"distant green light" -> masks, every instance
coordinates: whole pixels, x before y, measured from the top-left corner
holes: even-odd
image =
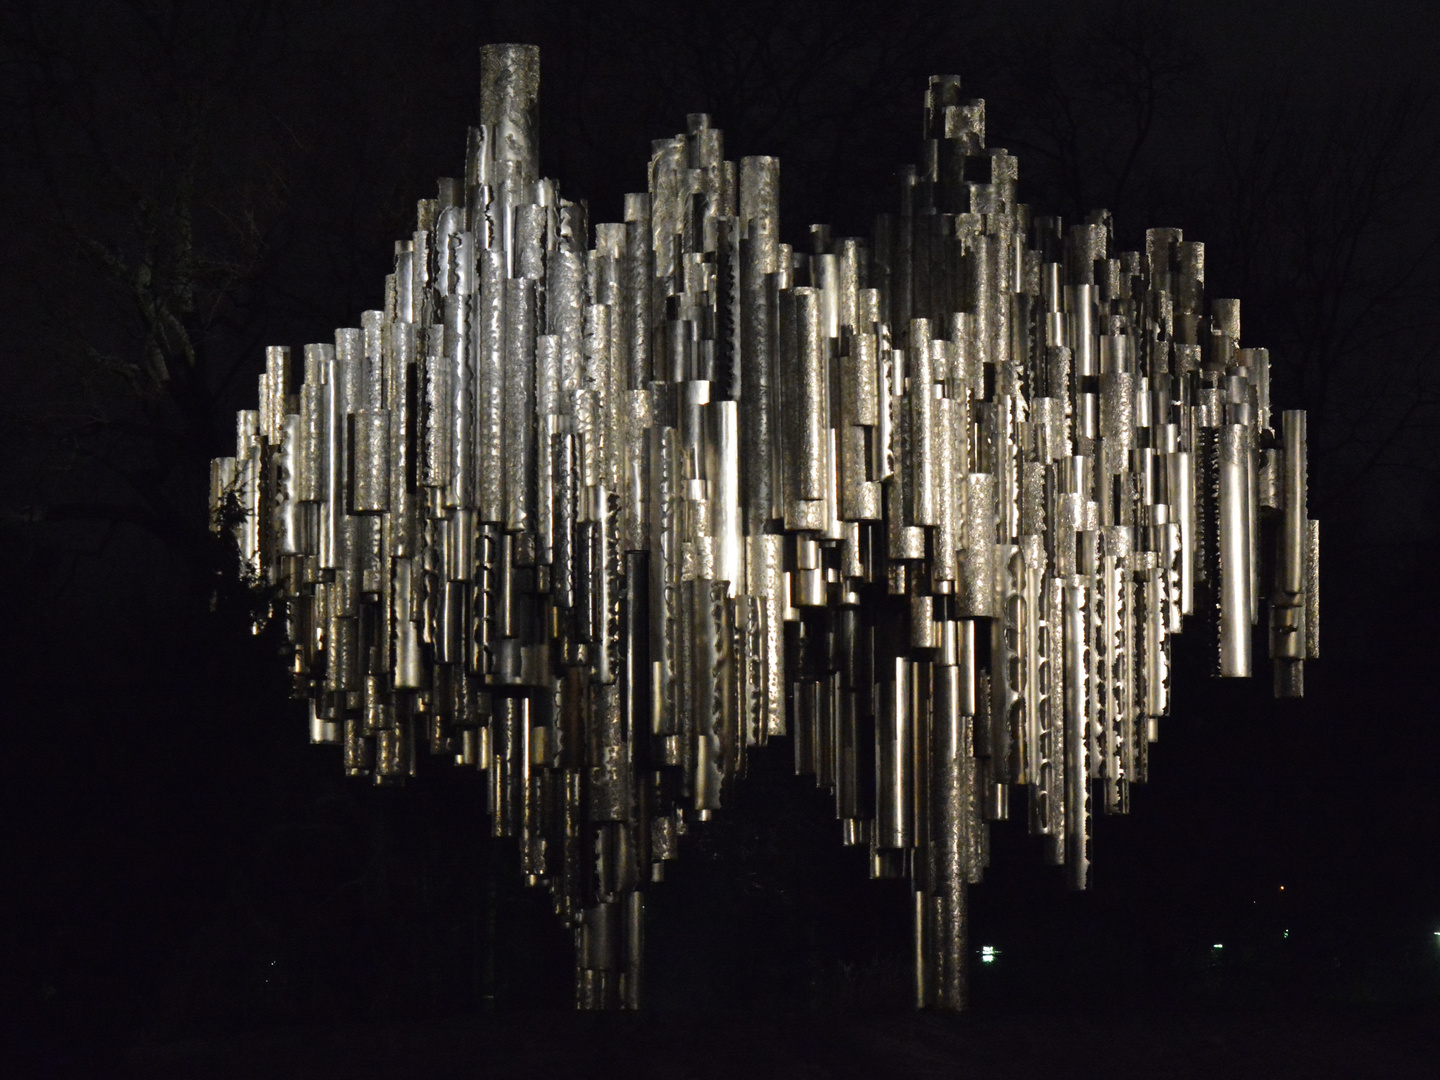
[[[1224,946],[1219,943],[1213,945],[1213,950],[1222,950]]]
[[[1289,934],[1289,930],[1285,929],[1283,932],[1283,937],[1288,940]]]

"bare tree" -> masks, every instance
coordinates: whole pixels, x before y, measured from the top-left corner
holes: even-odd
[[[1120,0],[1103,8],[1083,6],[1051,9],[1036,24],[1006,25],[987,36],[979,65],[991,111],[991,141],[1020,156],[1023,196],[1042,213],[1062,214],[1076,221],[1101,206],[1115,212],[1124,233],[1157,224],[1154,215],[1171,211],[1169,190],[1181,166],[1191,167],[1195,146],[1176,147],[1176,136],[1203,83],[1203,70],[1170,5]]]
[[[3,428],[14,446],[30,448],[33,470],[7,470],[1,502],[9,521],[139,527],[189,563],[209,560],[203,505],[204,463],[227,445],[231,410],[252,395],[264,344],[320,340],[376,303],[393,241],[413,228],[414,201],[461,164],[464,124],[473,111],[473,81],[464,77],[421,84],[412,72],[427,61],[467,73],[487,18],[482,8],[412,13],[396,3],[342,12],[279,0],[229,0],[202,8],[173,0],[111,0],[105,4],[17,2],[0,16],[7,144],[18,151],[3,176],[7,203],[28,210],[12,232],[3,293],[21,309],[8,326],[16,392],[7,399]]]
[[[1271,346],[1280,384],[1289,400],[1311,412],[1320,511],[1339,510],[1380,472],[1434,475],[1431,451],[1440,417],[1440,274],[1436,266],[1440,229],[1432,208],[1440,189],[1433,103],[1406,89],[1335,90],[1318,99],[1283,84],[1240,101],[1232,97],[1216,112],[1213,190],[1206,194],[1218,248],[1228,252],[1228,286],[1245,301],[1247,338]]]
[[[266,257],[267,231],[283,204],[283,178],[275,171],[274,132],[245,114],[244,92],[273,60],[268,4],[236,5],[200,21],[173,5],[136,4],[11,7],[4,30],[10,95],[8,141],[24,153],[6,178],[10,192],[31,214],[17,240],[28,257],[10,265],[6,294],[23,305],[10,348],[26,378],[48,372],[37,393],[19,395],[8,421],[22,430],[44,467],[25,477],[8,476],[7,509],[37,520],[129,524],[148,530],[179,555],[194,557],[204,530],[184,502],[195,494],[176,474],[205,456],[215,441],[218,400],[249,362],[246,330]]]

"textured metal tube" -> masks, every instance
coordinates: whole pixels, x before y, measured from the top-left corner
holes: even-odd
[[[536,415],[536,334],[535,319],[536,295],[533,280],[511,280],[504,284],[504,401],[502,454],[506,479],[504,487],[505,529],[524,535],[530,548],[526,553],[527,561],[532,559],[535,540],[534,475]],[[488,465],[490,456],[482,452],[479,461]]]
[[[481,253],[480,288],[477,295],[473,331],[473,344],[467,333],[467,347],[473,351],[474,385],[473,403],[468,405],[474,419],[462,427],[468,439],[467,448],[473,455],[473,488],[460,490],[469,497],[463,504],[475,507],[482,522],[505,523],[505,484],[509,475],[505,434],[506,356],[506,278],[503,252],[488,250]],[[456,391],[456,437],[458,442],[462,428],[459,418],[461,405],[465,402]],[[457,461],[463,461],[465,452],[456,449]],[[451,309],[447,301],[447,317]]]
[[[826,496],[826,441],[828,384],[822,328],[820,290],[796,287],[795,292],[795,332],[797,337],[798,393],[795,403],[796,448],[798,453],[795,498],[802,500],[821,500]]]
[[[380,513],[389,509],[389,467],[390,411],[383,409],[356,411],[353,424],[354,470],[352,505],[355,513]]]
[[[914,466],[907,492],[910,500],[908,524],[931,526],[937,524],[936,499],[936,462],[933,408],[935,384],[928,319],[912,320],[910,331],[911,346],[907,360],[907,370],[910,381],[909,441],[907,459]]]
[[[524,44],[483,45],[481,54],[480,122],[490,134],[489,142],[495,162],[514,161],[517,167],[517,178],[522,185],[533,184],[539,175],[538,124],[538,109],[540,58],[538,47]]]
[[[302,500],[305,488],[303,459],[304,451],[301,416],[295,412],[281,417],[283,436],[279,466],[279,552],[284,555],[306,554],[312,551],[312,541],[308,534],[308,516]],[[216,493],[216,485],[212,484],[212,498]]]
[[[1320,639],[1319,634],[1320,614],[1319,565],[1320,544],[1318,520],[1307,520],[1306,547],[1306,578],[1305,601],[1306,618],[1305,625],[1306,659],[1314,659],[1320,656]]]

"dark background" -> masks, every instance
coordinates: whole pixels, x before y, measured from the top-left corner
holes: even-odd
[[[351,1075],[417,1054],[457,1069],[517,1062],[582,1037],[641,1064],[689,1054],[694,1075],[731,1053],[797,1064],[789,1075],[841,1075],[859,1062],[969,1062],[972,1076],[1018,1061],[1161,1055],[1136,1075],[1232,1073],[1267,1047],[1313,1076],[1388,1049],[1435,1063],[1440,979],[1440,750],[1434,705],[1440,296],[1435,53],[1440,21],[1434,4],[1059,4],[855,3],[537,4],[127,0],[16,0],[0,9],[0,688],[0,1058],[25,1074],[221,1075]],[[956,71],[988,107],[989,142],[1019,154],[1022,199],[1049,213],[1111,208],[1122,248],[1142,245],[1145,226],[1177,225],[1206,244],[1209,295],[1242,297],[1243,343],[1272,349],[1276,406],[1310,409],[1311,513],[1322,520],[1322,659],[1308,667],[1304,702],[1272,702],[1263,658],[1252,681],[1210,681],[1196,635],[1177,642],[1174,704],[1129,817],[1098,822],[1092,890],[1072,895],[1018,820],[995,828],[994,865],[973,892],[972,944],[1001,951],[972,972],[973,1011],[961,1021],[907,1017],[909,902],[902,884],[867,880],[863,858],[843,848],[826,798],[789,775],[788,744],[757,754],[717,821],[691,835],[667,882],[649,892],[650,1026],[529,1012],[568,1006],[571,951],[540,897],[521,888],[511,847],[485,838],[480,776],[426,760],[419,781],[393,791],[345,779],[334,751],[307,746],[302,708],[287,699],[274,635],[251,636],[247,604],[204,526],[207,459],[233,450],[233,410],[252,406],[264,345],[322,341],[378,303],[394,240],[412,230],[415,201],[460,168],[466,126],[477,117],[478,45],[511,39],[542,46],[542,168],[599,221],[619,219],[623,192],[644,189],[650,140],[683,130],[686,112],[710,111],[732,157],[769,153],[782,158],[782,238],[800,244],[811,221],[861,235],[894,200],[892,171],[915,157],[925,76]]]

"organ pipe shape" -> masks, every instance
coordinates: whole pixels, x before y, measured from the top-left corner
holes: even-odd
[[[1115,251],[1107,213],[1068,226],[1016,202],[1016,159],[984,147],[984,102],[962,100],[956,76],[930,81],[921,167],[902,170],[899,204],[867,241],[812,227],[808,254],[779,243],[777,159],[724,160],[722,134],[696,113],[683,133],[655,144],[648,191],[626,196],[623,223],[595,225],[538,172],[538,49],[501,44],[481,49],[480,124],[470,132],[464,173],[418,204],[416,231],[398,244],[382,307],[301,354],[268,349],[258,408],[238,414],[236,452],[211,466],[211,521],[285,626],[312,741],[341,744],[346,772],[394,784],[415,773],[416,744],[487,774],[494,834],[516,837],[527,881],[547,889],[576,941],[576,1003],[583,1008],[639,1008],[643,983],[644,889],[678,853],[679,836],[718,810],[749,749],[789,734],[798,770],[834,792],[843,843],[869,846],[871,873],[913,881],[916,1004],[954,1011],[964,1005],[967,891],[988,861],[988,823],[1027,803],[1029,823],[1076,888],[1087,884],[1093,812],[1124,812],[1170,702],[1171,640],[1194,612],[1208,632],[1218,675],[1250,674],[1252,628],[1266,602],[1276,696],[1296,697],[1319,646],[1319,529],[1308,516],[1305,413],[1285,410],[1272,425],[1269,352],[1241,345],[1239,301],[1204,297],[1203,248],[1172,229],[1150,229],[1142,252]]]

